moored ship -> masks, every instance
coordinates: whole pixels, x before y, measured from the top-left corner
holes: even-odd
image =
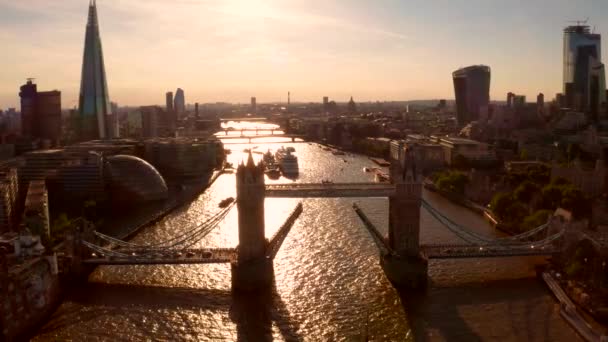
[[[285,177],[293,177],[298,175],[299,173],[298,159],[297,156],[293,155],[290,150],[286,150],[285,148],[281,147],[275,154],[275,159],[278,164],[281,171]]]

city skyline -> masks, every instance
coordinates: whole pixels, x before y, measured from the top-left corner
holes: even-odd
[[[542,91],[550,101],[562,88],[562,30],[572,20],[590,18],[589,23],[599,35],[608,33],[601,25],[608,17],[608,3],[590,0],[573,4],[565,1],[541,1],[523,6],[476,1],[460,6],[443,0],[414,6],[386,0],[384,6],[372,6],[364,2],[340,1],[332,4],[293,1],[288,4],[271,1],[180,1],[169,5],[161,1],[120,3],[116,0],[108,0],[98,3],[99,18],[104,44],[104,55],[112,101],[127,105],[163,104],[166,90],[181,87],[187,91],[187,103],[220,101],[246,103],[254,95],[260,103],[286,101],[288,88],[294,102],[321,102],[323,95],[344,103],[353,95],[355,101],[454,98],[450,74],[454,70],[471,64],[485,64],[492,68],[491,100],[503,101],[509,91],[532,98]],[[0,79],[0,108],[18,107],[18,87],[28,77],[34,77],[43,88],[61,90],[65,109],[77,106],[82,46],[88,1],[72,0],[49,4],[40,0],[26,0],[19,3],[0,1],[0,20],[3,24],[2,37],[8,52],[0,58],[0,64],[12,66]],[[443,58],[447,50],[450,60]],[[606,55],[606,43],[601,51]]]

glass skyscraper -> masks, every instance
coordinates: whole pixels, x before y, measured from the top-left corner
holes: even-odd
[[[566,106],[578,110],[590,112],[595,119],[601,105],[606,102],[606,91],[604,66],[601,61],[601,35],[592,33],[591,34],[589,26],[581,25],[569,26],[564,29],[563,84]]]
[[[109,97],[100,36],[99,29],[96,5],[95,0],[90,1],[88,15],[88,20],[86,30],[79,102],[79,112],[81,120],[81,139],[85,140],[102,139],[108,137],[107,128],[107,118],[111,113],[111,107]]]
[[[491,71],[488,66],[480,65],[475,65],[456,70],[453,74],[453,78],[455,93],[458,125],[462,127],[473,121],[478,120],[481,112],[488,109],[490,96],[489,95],[490,87]]]
[[[185,112],[185,95],[183,89],[179,88],[178,88],[175,93],[174,100],[174,105],[173,109],[176,113],[178,118],[182,116]]]

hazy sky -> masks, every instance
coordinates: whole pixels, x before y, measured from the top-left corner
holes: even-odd
[[[562,30],[569,20],[589,18],[598,33],[608,36],[608,0],[600,0],[219,0],[98,0],[98,9],[108,83],[111,100],[123,105],[163,104],[165,91],[185,88],[187,103],[223,101],[247,103],[250,96],[257,96],[259,102],[284,100],[289,89],[294,101],[320,101],[324,95],[339,101],[347,100],[351,94],[357,101],[453,98],[451,72],[459,67],[474,64],[486,64],[492,67],[491,99],[504,99],[508,91],[533,97],[543,91],[549,99],[561,90],[562,68]],[[77,106],[88,0],[0,0],[0,108],[19,105],[18,88],[29,77],[35,77],[41,90],[61,89],[63,107]],[[605,43],[602,56],[608,56]]]

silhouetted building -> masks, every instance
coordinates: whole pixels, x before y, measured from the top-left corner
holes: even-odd
[[[195,104],[195,118],[198,119],[199,117],[199,104],[197,101]]]
[[[167,92],[166,95],[166,114],[164,118],[164,124],[168,129],[170,132],[174,132],[177,127],[177,115],[176,111],[175,113],[173,92]]]
[[[107,122],[108,130],[107,128],[108,138],[111,139],[115,139],[120,137],[120,129],[119,120],[118,105],[117,103],[111,102],[111,114],[107,116]]]
[[[101,41],[98,24],[98,20],[95,0],[92,0],[89,6],[88,20],[86,30],[79,102],[79,110],[81,118],[80,126],[80,134],[82,140],[102,139],[108,137],[107,124],[107,117],[111,110],[106,77]]]
[[[513,97],[513,107],[516,108],[520,108],[525,106],[526,104],[526,96],[524,95],[516,95],[514,96]]]
[[[510,92],[507,95],[507,107],[513,107],[513,99],[515,95],[514,93]]]
[[[600,107],[606,100],[605,69],[601,57],[601,35],[592,33],[591,34],[589,26],[583,25],[578,25],[574,26],[569,26],[564,29],[564,71],[563,76],[566,107],[581,111],[586,111],[591,114],[592,120],[596,120]]]
[[[457,113],[457,118],[459,126],[464,126],[470,122],[478,119],[482,111],[487,111],[489,103],[489,97],[491,70],[488,66],[480,65],[476,65],[463,68],[458,70],[453,73],[453,77],[456,101]]]
[[[545,104],[544,95],[543,93],[539,93],[537,96],[537,112],[540,116],[541,115],[545,113]]]
[[[116,204],[131,205],[137,204],[148,201],[162,200],[167,198],[168,194],[168,189],[165,181],[161,174],[150,164],[141,158],[129,155],[116,155],[107,158],[106,165],[107,171],[108,185],[112,198],[112,202]]]
[[[173,92],[167,92],[166,95],[166,108],[167,112],[171,112],[174,110],[173,105],[174,105]]]
[[[250,109],[253,114],[257,113],[257,101],[256,97],[251,97],[251,107]]]
[[[329,98],[326,96],[324,96],[323,99],[323,112],[328,112],[329,108]]]
[[[349,113],[356,113],[357,109],[355,101],[354,102],[352,95],[349,102],[348,101],[347,109]]]
[[[185,104],[185,96],[184,91],[180,88],[178,88],[175,94],[174,101],[174,108],[173,108],[178,118],[185,114],[186,109]]]
[[[157,106],[144,106],[140,107],[142,127],[142,136],[145,138],[153,138],[159,136],[159,117],[161,112],[161,108]]]
[[[437,107],[439,109],[446,109],[447,107],[447,101],[444,99],[440,99]]]
[[[37,86],[29,79],[26,84],[21,87],[20,90],[22,121],[22,135],[29,138],[40,139],[46,139],[56,144],[61,137],[61,92],[57,91],[37,92]]]

